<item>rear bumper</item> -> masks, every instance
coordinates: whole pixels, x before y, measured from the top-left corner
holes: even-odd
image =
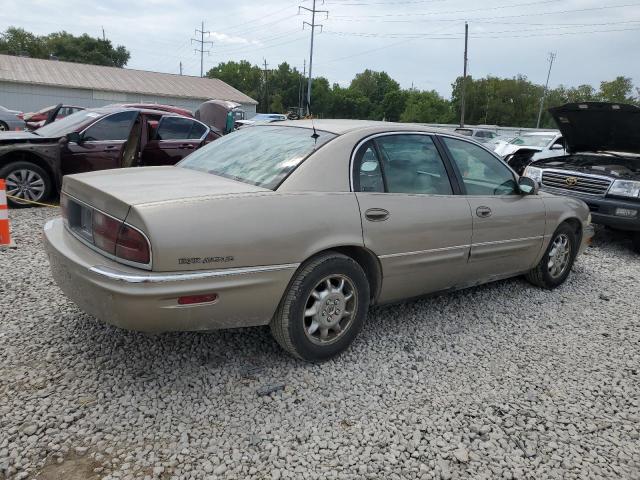
[[[130,330],[153,332],[210,330],[268,324],[298,264],[199,271],[157,273],[126,267],[110,260],[89,249],[65,230],[61,219],[54,219],[45,224],[44,238],[53,276],[62,291],[84,311],[107,323]],[[178,305],[177,300],[178,296],[205,294],[215,293],[219,296],[215,302],[192,305]]]
[[[570,196],[584,201],[588,206],[591,213],[593,223],[599,224],[622,230],[633,231],[640,231],[640,202],[610,198],[594,197],[586,195],[569,194],[563,190],[542,188],[542,190],[558,195]],[[634,217],[625,217],[615,214],[617,208],[633,210],[638,211]]]

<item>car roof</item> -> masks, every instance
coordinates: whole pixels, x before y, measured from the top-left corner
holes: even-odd
[[[547,131],[543,132],[525,132],[518,136],[542,136],[559,135],[559,132],[555,131]]]
[[[434,133],[453,134],[451,130],[441,129],[419,124],[411,123],[402,123],[378,121],[362,120],[330,119],[304,119],[302,120],[290,120],[277,123],[277,127],[285,126],[298,127],[310,129],[315,129],[335,134],[340,135],[355,131],[365,130],[370,133],[383,132],[398,130],[406,131],[407,130]],[[273,127],[275,125],[269,124]]]

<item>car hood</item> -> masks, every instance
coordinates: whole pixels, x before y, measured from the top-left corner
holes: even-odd
[[[151,203],[185,201],[211,196],[261,192],[270,192],[271,190],[203,172],[175,166],[159,167],[125,168],[99,171],[65,176],[62,191],[117,218],[124,220],[130,208]]]
[[[630,105],[601,102],[585,102],[583,103],[573,103],[549,109],[549,113],[552,115],[565,139],[567,146],[567,151],[571,153],[580,152],[610,151],[640,153],[640,107]]]

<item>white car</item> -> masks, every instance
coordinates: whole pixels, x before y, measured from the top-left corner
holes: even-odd
[[[535,151],[533,155],[532,160],[540,158],[547,158],[566,154],[564,140],[562,136],[559,132],[533,132],[520,135],[512,139],[508,142],[504,141],[495,143],[494,152],[503,158],[523,150],[528,152]]]

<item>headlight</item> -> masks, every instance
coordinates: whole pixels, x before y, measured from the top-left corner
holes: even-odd
[[[542,174],[543,170],[540,168],[535,167],[531,166],[527,166],[524,171],[523,176],[525,176],[530,178],[534,180],[538,183],[542,183]]]
[[[613,195],[629,197],[640,198],[640,182],[636,181],[620,180],[615,180],[610,188],[608,192],[609,195]]]

